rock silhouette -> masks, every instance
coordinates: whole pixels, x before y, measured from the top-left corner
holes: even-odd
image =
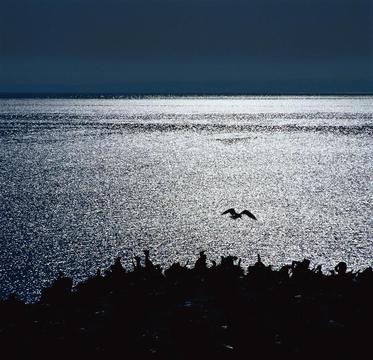
[[[0,302],[0,347],[4,358],[23,358],[35,356],[40,359],[49,358],[85,358],[92,359],[116,357],[143,359],[238,359],[249,358],[274,359],[361,358],[370,348],[370,331],[373,320],[373,269],[369,268],[357,272],[347,271],[347,264],[341,262],[328,274],[322,273],[320,265],[312,268],[309,260],[295,261],[278,269],[265,265],[259,255],[256,263],[245,270],[236,256],[222,256],[219,263],[214,261],[210,267],[205,252],[201,251],[193,267],[188,267],[176,262],[165,270],[151,261],[149,251],[144,251],[145,258],[143,264],[141,257],[137,257],[132,271],[123,268],[119,256],[103,275],[98,271],[95,275],[73,287],[73,280],[61,273],[50,287],[43,290],[40,300],[33,304],[25,304],[14,295]]]

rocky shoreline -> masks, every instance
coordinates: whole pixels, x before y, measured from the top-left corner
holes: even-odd
[[[0,302],[0,343],[2,354],[7,354],[13,359],[35,356],[39,358],[85,358],[90,359],[114,357],[133,359],[195,359],[210,358],[221,359],[256,358],[343,358],[362,357],[370,348],[370,333],[373,322],[373,268],[355,272],[347,271],[347,265],[341,261],[330,274],[323,274],[320,266],[311,269],[309,260],[296,261],[277,270],[264,264],[258,255],[258,261],[246,270],[241,267],[239,259],[233,256],[221,257],[221,263],[209,265],[205,253],[201,252],[193,268],[188,268],[177,263],[164,270],[150,260],[148,251],[144,251],[145,258],[136,257],[133,271],[125,271],[118,257],[112,266],[103,274],[99,273],[74,287],[72,279],[60,274],[51,286],[43,290],[41,298],[37,303],[25,304],[14,296]]]

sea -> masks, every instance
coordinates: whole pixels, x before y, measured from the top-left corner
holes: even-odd
[[[132,269],[134,256],[143,254],[143,250],[148,249],[154,263],[166,267],[175,262],[192,267],[200,251],[205,251],[209,260],[218,261],[221,256],[234,255],[241,259],[244,267],[254,264],[259,253],[263,262],[276,268],[295,260],[310,259],[311,266],[322,265],[323,271],[328,272],[340,261],[346,261],[349,270],[357,270],[372,266],[373,254],[373,97],[344,96],[210,97],[73,98],[34,98],[0,99],[0,299],[14,293],[26,301],[38,300],[42,288],[50,284],[60,271],[79,282],[96,273],[97,269],[104,271],[120,256],[124,268]],[[257,220],[245,216],[235,220],[221,213],[230,208],[252,211]]]

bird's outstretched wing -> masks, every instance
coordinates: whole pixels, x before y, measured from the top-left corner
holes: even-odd
[[[229,213],[229,214],[233,215],[237,214],[235,210],[233,208],[229,208],[231,209],[228,209],[221,214],[222,215]]]
[[[253,215],[250,211],[246,210],[244,210],[240,213],[243,214],[245,214],[249,217],[255,220],[257,220],[257,219],[254,214]]]

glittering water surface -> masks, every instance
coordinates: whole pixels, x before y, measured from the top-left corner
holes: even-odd
[[[148,247],[156,262],[167,265],[174,261],[193,262],[199,250],[205,250],[211,259],[228,254],[238,255],[246,266],[260,253],[265,262],[278,265],[306,257],[327,269],[344,259],[351,267],[360,268],[372,264],[373,130],[373,98],[345,97],[260,97],[256,98],[202,98],[98,99],[80,100],[46,99],[0,100],[0,297],[15,291],[28,300],[36,297],[41,287],[51,282],[59,269],[80,281],[99,268],[107,268],[118,254],[129,268],[133,256]],[[219,214],[229,207],[251,210],[258,218],[256,222],[248,218],[233,220]]]

